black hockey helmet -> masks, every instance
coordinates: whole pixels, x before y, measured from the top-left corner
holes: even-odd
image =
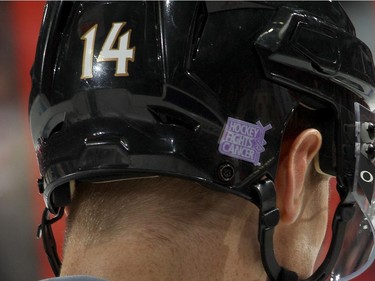
[[[29,107],[32,134],[41,174],[39,189],[44,196],[46,207],[40,229],[51,264],[57,275],[60,267],[50,225],[62,216],[63,209],[70,201],[70,184],[75,181],[105,181],[143,176],[166,175],[181,177],[196,181],[211,188],[236,194],[255,203],[260,209],[259,236],[264,267],[271,280],[297,280],[295,274],[279,266],[274,256],[272,242],[273,230],[279,219],[273,182],[275,176],[283,133],[290,117],[299,105],[330,113],[321,129],[324,140],[319,157],[321,171],[337,176],[337,188],[342,199],[334,218],[332,243],[326,259],[309,280],[324,280],[332,274],[333,278],[349,278],[368,267],[374,259],[374,218],[373,207],[374,147],[374,67],[370,51],[356,36],[352,24],[339,4],[334,2],[186,2],[182,1],[148,2],[53,2],[47,2],[32,73],[32,88]],[[356,251],[364,255],[356,264],[345,262],[346,250],[353,254],[348,233],[360,233],[362,243]]]

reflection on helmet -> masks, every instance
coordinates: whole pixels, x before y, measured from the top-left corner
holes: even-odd
[[[42,177],[39,183],[47,208],[41,229],[45,236],[51,235],[49,213],[59,215],[70,199],[70,181],[99,181],[128,178],[144,175],[168,175],[187,178],[212,188],[236,194],[257,204],[264,219],[260,222],[262,251],[266,270],[271,280],[277,280],[286,270],[279,267],[273,255],[272,242],[273,227],[277,224],[278,216],[273,185],[284,129],[295,109],[300,104],[313,109],[327,109],[333,114],[328,118],[334,127],[321,127],[325,140],[319,156],[321,170],[336,176],[342,201],[336,215],[333,244],[324,263],[309,280],[322,280],[330,275],[340,251],[348,219],[343,219],[345,213],[352,214],[355,201],[351,195],[354,181],[355,161],[354,102],[358,103],[371,110],[375,108],[373,96],[375,79],[371,53],[367,47],[355,37],[353,26],[338,3],[290,2],[261,3],[235,2],[52,2],[47,3],[32,73],[32,86],[29,109],[32,135]],[[59,263],[49,239],[45,239],[47,251],[57,274]]]

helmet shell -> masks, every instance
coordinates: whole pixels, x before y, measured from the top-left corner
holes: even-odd
[[[363,94],[353,91],[353,80],[368,87],[373,81],[363,75],[364,71],[347,71],[344,82],[335,83],[337,76],[349,63],[344,63],[337,45],[328,45],[327,49],[313,49],[306,40],[306,32],[314,38],[329,41],[329,36],[338,33],[349,38],[354,37],[354,30],[339,6],[333,3],[324,4],[327,9],[311,4],[275,3],[153,2],[89,2],[51,2],[47,3],[32,74],[33,85],[30,97],[30,120],[34,144],[43,181],[43,188],[46,204],[52,212],[68,203],[69,191],[67,184],[73,180],[98,181],[120,179],[138,176],[165,175],[182,177],[198,181],[210,187],[234,193],[247,198],[251,196],[242,188],[266,175],[271,178],[275,176],[283,132],[291,113],[301,101],[318,106],[319,102],[331,103],[338,113],[341,105],[350,109],[355,99],[363,103]],[[237,131],[249,140],[247,153],[255,155],[256,160],[244,159],[240,141],[233,139],[230,153],[225,153],[221,146],[229,130],[229,120],[234,120]],[[264,134],[251,135],[249,128],[264,129]]]

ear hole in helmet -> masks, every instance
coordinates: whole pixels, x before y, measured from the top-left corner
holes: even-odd
[[[337,115],[334,107],[327,103],[312,100],[311,97],[302,97],[299,106],[294,110],[293,114],[289,120],[284,133],[284,139],[293,139],[305,129],[314,128],[318,130],[322,135],[322,143],[318,157],[313,161],[319,161],[314,163],[320,174],[325,174],[334,176],[336,172],[337,161],[336,156],[336,141],[337,137],[335,129],[337,125],[336,120]]]

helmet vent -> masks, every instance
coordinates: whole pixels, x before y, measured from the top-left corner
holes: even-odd
[[[191,54],[191,58],[193,61],[196,57],[199,50],[199,44],[205,25],[207,18],[207,10],[204,2],[199,2],[195,13],[195,21],[192,33]]]
[[[64,122],[61,122],[56,125],[55,126],[50,132],[48,136],[49,139],[53,134],[56,134],[63,130],[63,128]]]
[[[154,105],[149,105],[148,108],[149,111],[158,122],[162,124],[167,125],[182,127],[189,130],[193,131],[197,131],[200,127],[200,123],[189,116],[183,113],[170,108]]]

